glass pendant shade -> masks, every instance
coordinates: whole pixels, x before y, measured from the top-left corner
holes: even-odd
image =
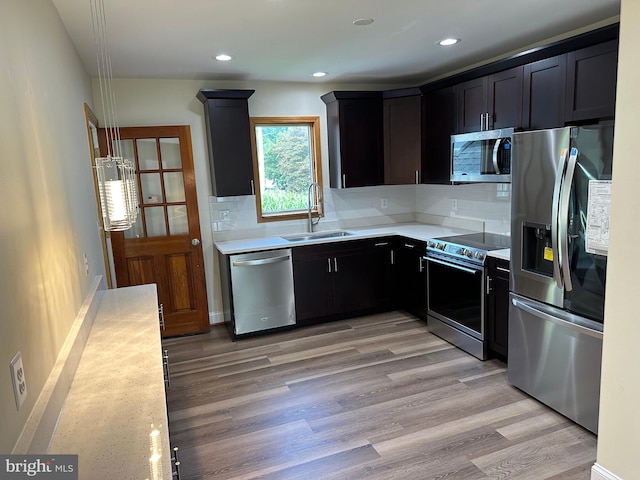
[[[96,170],[104,228],[107,231],[120,231],[129,229],[137,218],[137,191],[134,170],[129,161],[120,157],[108,157],[96,158]]]

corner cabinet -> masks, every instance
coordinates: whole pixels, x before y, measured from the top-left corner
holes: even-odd
[[[506,361],[508,354],[508,324],[509,302],[509,261],[493,257],[488,257],[487,262],[487,271],[485,279],[486,283],[486,304],[485,308],[488,348],[493,354]]]
[[[419,89],[407,89],[406,92],[385,91],[385,96],[389,94],[408,95],[387,98],[383,98],[383,132],[384,154],[384,183],[388,185],[417,184],[421,182],[422,138],[422,96]]]
[[[336,91],[325,94],[321,98],[326,105],[327,113],[330,183],[330,188],[343,188],[380,185],[384,183],[383,146],[383,121],[382,92],[364,92]]]
[[[571,122],[609,118],[614,117],[616,92],[618,51],[618,40],[613,40],[567,53],[567,70],[566,121]]]
[[[197,97],[204,105],[212,190],[212,195],[218,197],[246,195],[254,194],[252,149],[248,105],[248,98],[253,94],[255,90],[224,90],[202,89],[198,92]]]

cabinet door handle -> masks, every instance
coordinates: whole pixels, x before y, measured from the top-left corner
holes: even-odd
[[[375,243],[374,245],[375,247],[386,246],[388,245],[388,242],[378,242],[380,243]]]
[[[498,266],[495,266],[496,270],[507,273],[510,273],[510,269]]]
[[[328,273],[332,273],[332,269],[331,260],[330,258],[327,258],[328,268]]]
[[[491,286],[491,282],[492,280],[490,276],[488,274],[486,277],[486,294],[489,295],[492,289]]]
[[[250,181],[251,190],[251,194],[254,195],[255,195],[255,190],[254,181],[252,178]]]
[[[165,325],[165,321],[164,314],[163,304],[160,304],[158,308],[159,319],[160,327],[161,330],[164,331],[166,327]]]
[[[346,183],[346,174],[343,174],[342,177],[342,186],[343,188],[347,188]]]
[[[486,114],[482,113],[480,115],[481,119],[480,120],[480,130],[483,131],[484,129],[484,121],[485,115]]]
[[[394,250],[391,250],[390,253],[390,257],[391,265],[394,265],[395,263],[395,261]]]
[[[170,374],[169,361],[168,351],[167,350],[163,350],[162,359],[163,367],[164,379],[164,383],[166,388],[170,388],[171,386]]]
[[[415,183],[418,184],[420,183],[419,174],[419,170],[416,170],[415,173]]]
[[[334,272],[337,273],[338,271],[337,257],[334,257]]]
[[[405,243],[404,246],[407,248],[411,248],[411,249],[415,248],[415,245]]]
[[[419,272],[422,273],[424,269],[423,258],[422,256],[418,258],[419,262]]]

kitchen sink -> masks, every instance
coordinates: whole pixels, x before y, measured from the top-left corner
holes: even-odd
[[[312,240],[333,238],[349,236],[353,234],[347,231],[339,230],[341,231],[334,231],[320,232],[300,234],[284,236],[280,237],[290,242],[308,241]]]

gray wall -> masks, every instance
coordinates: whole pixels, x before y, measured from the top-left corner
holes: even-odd
[[[104,275],[102,252],[98,235],[96,207],[91,170],[83,104],[92,102],[90,81],[50,0],[1,0],[0,9],[0,306],[0,452],[10,453],[51,370],[88,290],[96,276]],[[22,352],[28,392],[25,404],[17,412],[9,372],[9,362],[17,351]],[[85,276],[83,254],[89,259],[89,274]]]

